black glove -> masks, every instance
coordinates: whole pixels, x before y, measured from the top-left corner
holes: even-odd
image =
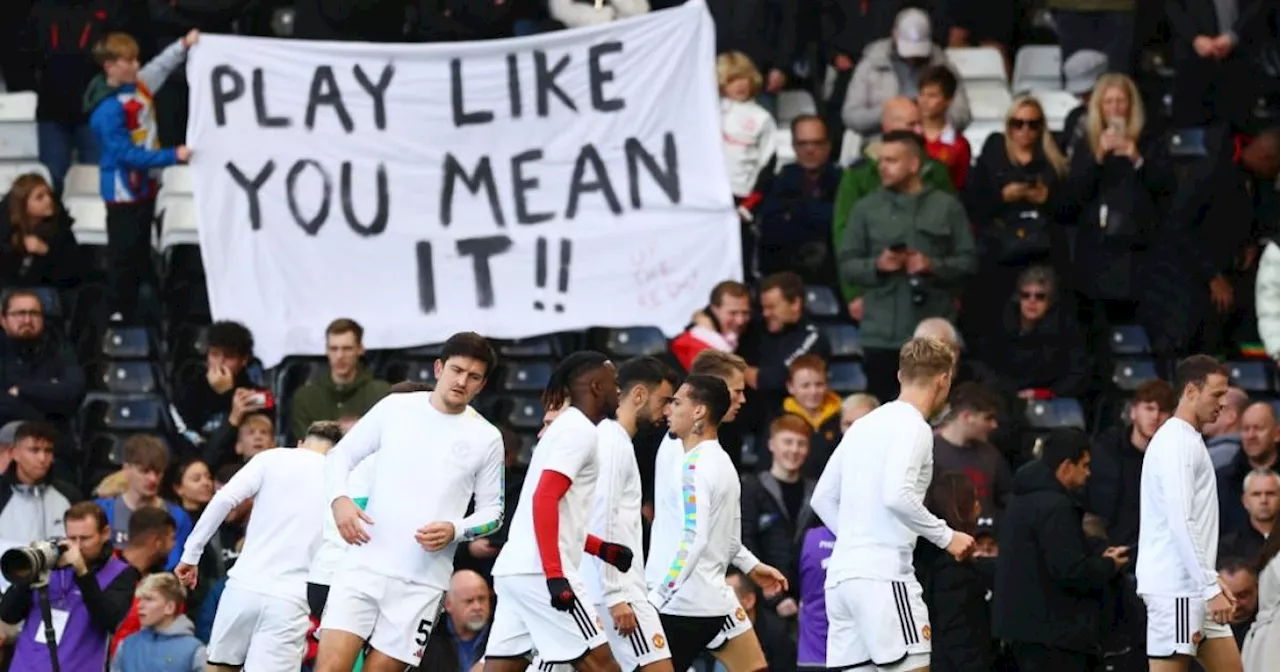
[[[561,577],[547,579],[547,584],[550,595],[550,604],[556,609],[562,611],[567,612],[573,609],[577,601],[576,596],[570,583],[566,578]]]
[[[602,541],[600,547],[600,553],[598,557],[605,562],[613,566],[622,572],[627,572],[630,568],[632,564],[634,556],[632,550],[625,546],[617,543],[612,542]]]

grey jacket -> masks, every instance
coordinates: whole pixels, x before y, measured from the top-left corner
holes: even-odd
[[[901,93],[898,76],[891,62],[893,39],[887,38],[873,42],[866,48],[853,73],[842,110],[842,118],[846,126],[865,137],[879,134],[881,129],[881,110],[885,102]],[[948,120],[957,131],[962,131],[971,123],[972,117],[963,81],[956,72],[958,83],[956,95],[948,111]],[[929,65],[946,65],[955,73],[955,68],[940,47],[934,45],[929,60]]]
[[[73,503],[81,501],[80,493],[71,485],[48,477],[33,485],[24,485],[17,482],[16,463],[0,477],[0,541],[12,544],[28,544],[34,541],[65,536],[65,529],[63,516]]]

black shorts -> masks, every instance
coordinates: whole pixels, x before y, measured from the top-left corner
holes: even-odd
[[[317,621],[321,619],[329,592],[330,586],[307,582],[307,599],[311,614]]]
[[[699,617],[668,615],[660,613],[659,617],[668,640],[673,668],[678,671],[687,670],[722,630],[726,617]]]

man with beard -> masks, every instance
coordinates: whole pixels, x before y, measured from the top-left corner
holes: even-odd
[[[461,568],[454,573],[445,599],[444,610],[447,616],[433,634],[422,662],[417,669],[426,672],[470,672],[477,664],[481,666],[488,638],[492,605],[492,596],[488,583],[479,573]]]
[[[14,290],[4,299],[0,318],[3,334],[0,338],[0,425],[17,420],[46,420],[55,423],[63,432],[67,429],[85,389],[85,378],[73,352],[54,334],[46,330],[44,309],[38,296],[27,290]],[[59,477],[67,477],[73,473],[77,458],[66,451],[74,447],[60,440],[55,463]]]

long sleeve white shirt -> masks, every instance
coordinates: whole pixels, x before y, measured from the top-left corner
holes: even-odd
[[[246,529],[244,546],[235,565],[227,574],[236,587],[306,603],[306,584],[311,560],[322,542],[325,456],[307,449],[276,448],[260,453],[251,459],[214,495],[185,543],[181,560],[185,564],[198,565],[206,545],[232,510],[245,500],[254,499],[253,511]]]
[[[597,558],[584,557],[581,567],[581,575],[593,603],[611,607],[619,603],[643,601],[646,595],[643,564],[642,491],[639,469],[631,436],[616,420],[604,420],[597,427],[598,442],[597,451],[599,473],[588,528],[590,533],[604,540],[621,544],[632,550],[635,559],[626,574]]]
[[[681,440],[669,434],[662,439],[655,460],[654,493],[654,518],[652,522],[650,550],[644,570],[644,576],[647,589],[651,591],[664,583],[669,566],[664,563],[667,558],[655,559],[654,540],[663,539],[674,549],[683,529],[684,506],[682,484],[682,470],[685,453]],[[733,566],[747,574],[761,562],[746,546],[741,546],[733,558]]]
[[[331,585],[333,575],[340,568],[343,557],[350,545],[342,538],[331,512],[331,508],[326,501],[323,511],[324,525],[322,545],[312,561],[308,582],[326,586]],[[364,459],[353,469],[348,478],[348,494],[358,506],[366,507],[377,458],[376,453]]]
[[[725,579],[727,568],[741,546],[741,519],[740,478],[731,460],[717,441],[709,440],[700,443],[684,454],[681,464],[682,522],[677,537],[652,535],[650,563],[659,563],[666,568],[662,582],[650,587],[648,599],[662,614],[711,617],[731,614],[740,607],[736,595]]]
[[[1201,434],[1186,422],[1175,417],[1165,422],[1152,438],[1145,453],[1141,477],[1139,538],[1136,571],[1139,594],[1167,597],[1200,597],[1209,601],[1221,591],[1217,583],[1216,561],[1219,536],[1219,513],[1215,473]]]
[[[431,405],[429,392],[394,394],[382,399],[360,419],[329,454],[325,477],[328,503],[342,496],[352,497],[350,475],[355,466],[371,455],[378,454],[365,511],[375,523],[365,526],[371,541],[348,549],[343,558],[342,568],[355,568],[447,591],[452,571],[456,544],[493,533],[502,525],[504,486],[504,451],[500,432],[471,407],[458,414],[444,414]],[[425,551],[415,539],[417,529],[436,521],[451,522],[455,531],[455,542],[436,552]],[[466,517],[466,509],[474,496],[475,512]]]
[[[727,98],[721,98],[722,143],[732,191],[735,197],[745,197],[751,193],[759,176],[776,154],[777,130],[776,122],[770,113],[753,100],[739,101]]]
[[[894,401],[878,408],[855,423],[843,437],[813,491],[810,504],[812,509],[837,536],[827,575],[828,589],[848,579],[909,580],[914,576],[912,555],[919,536],[944,549],[951,541],[954,531],[925,508],[923,500],[933,474],[933,431],[918,409],[906,402]]]

